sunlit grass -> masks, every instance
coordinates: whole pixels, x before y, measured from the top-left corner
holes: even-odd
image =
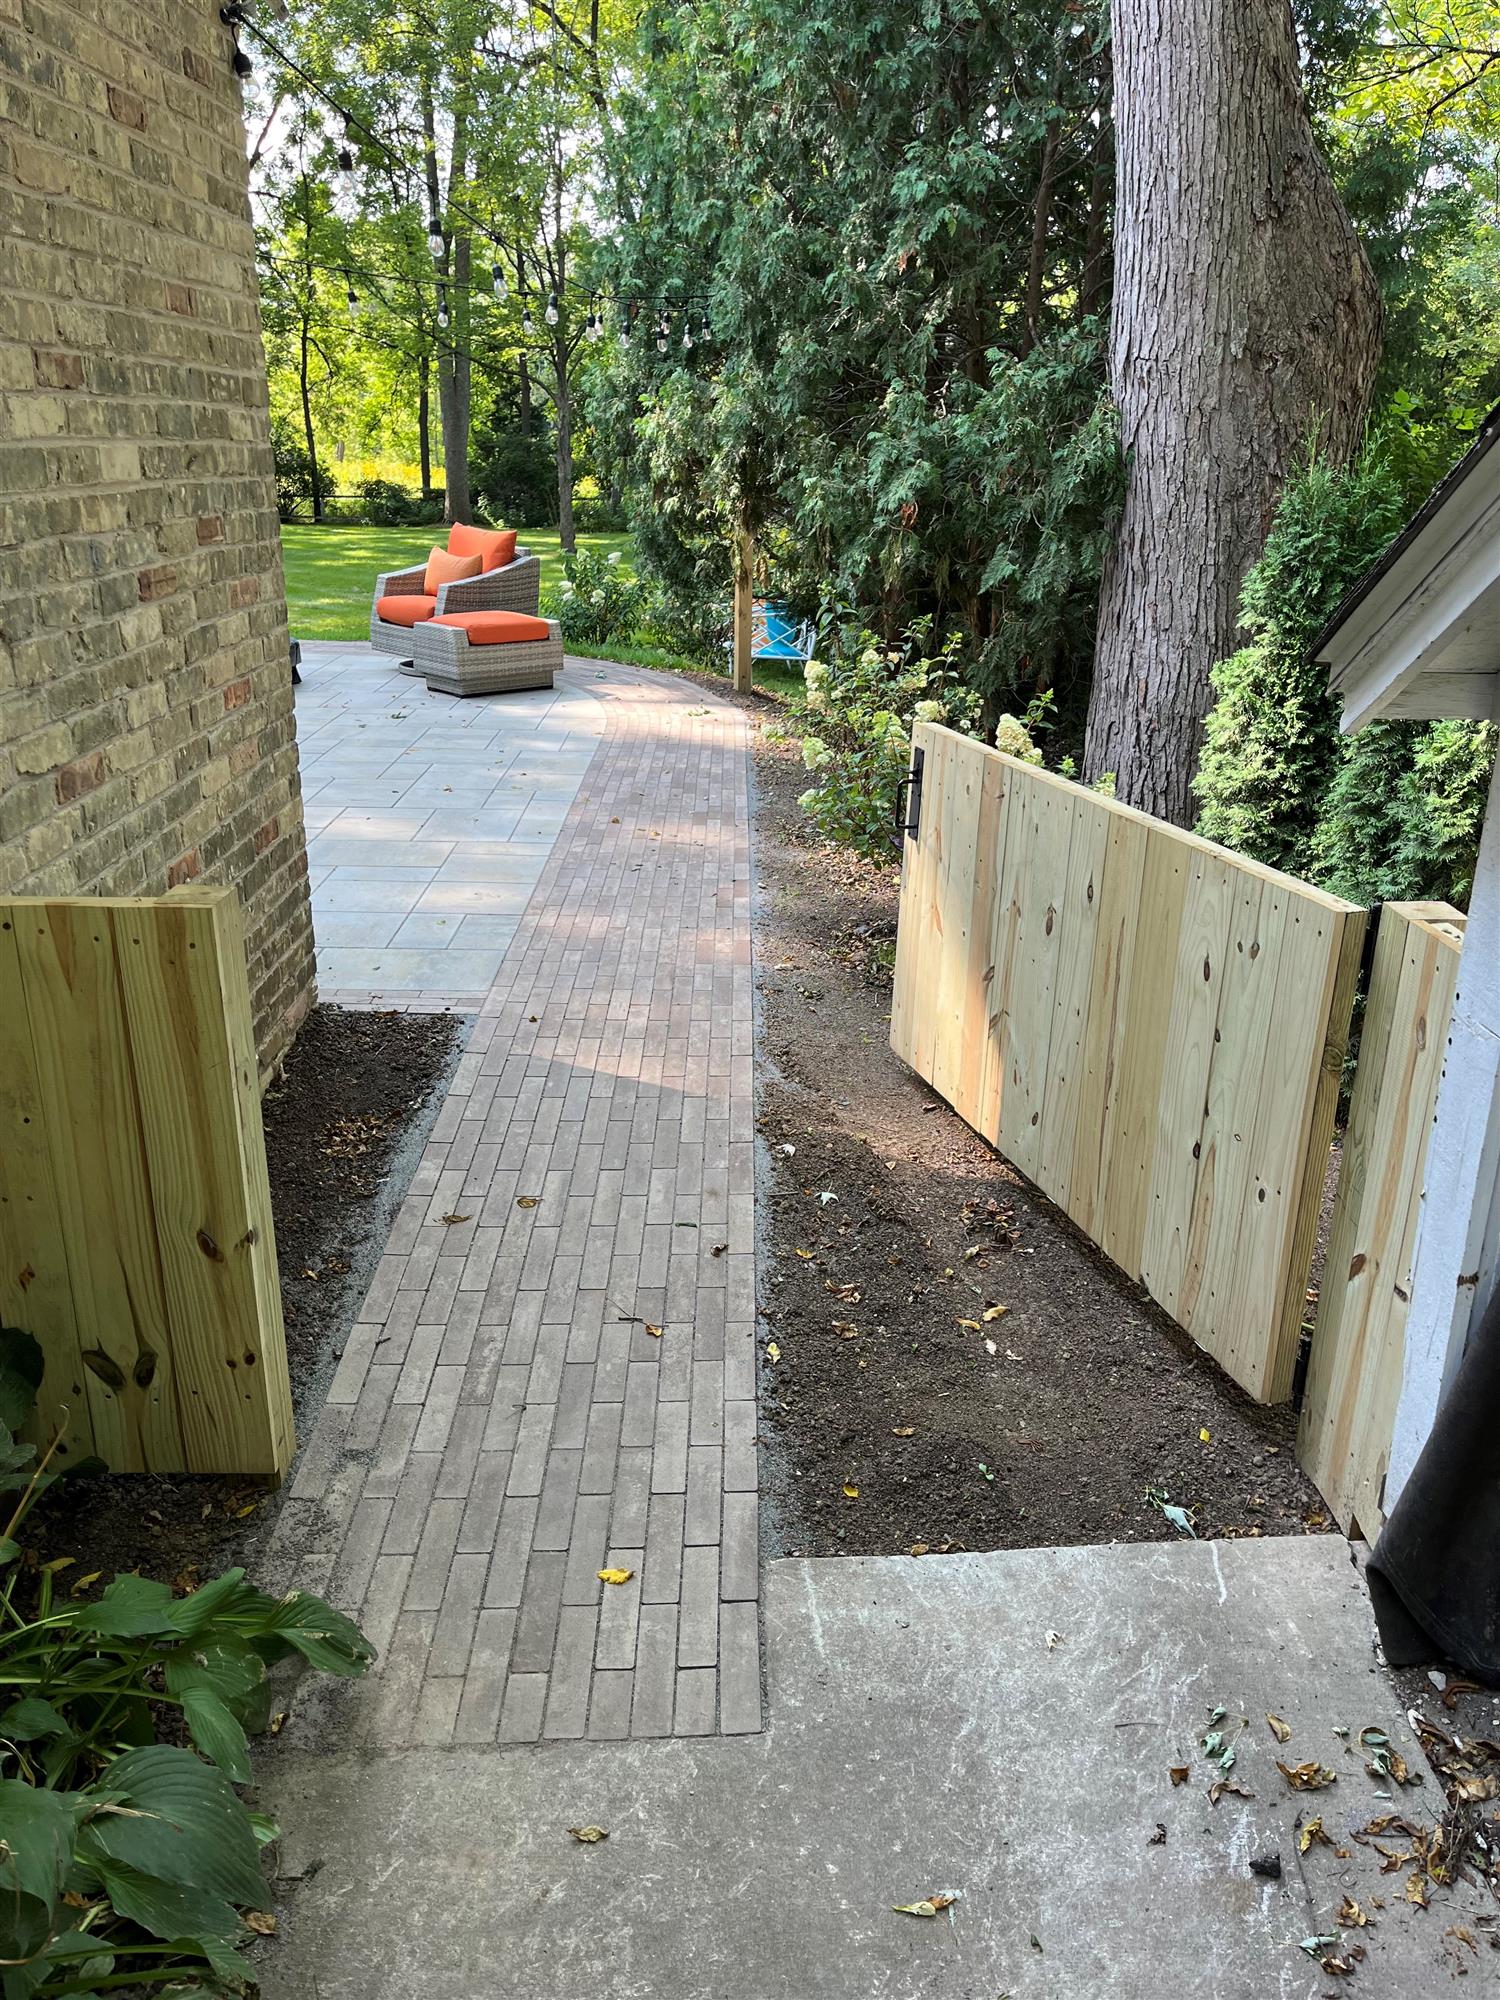
[[[376,575],[424,562],[433,547],[447,542],[443,527],[385,528],[282,524],[281,536],[291,635],[304,640],[359,640],[368,635],[371,602]],[[563,579],[562,554],[557,530],[548,528],[520,530],[520,542],[542,559],[541,583],[544,589]],[[578,546],[606,553],[617,549],[629,561],[629,536],[621,533],[579,534]]]

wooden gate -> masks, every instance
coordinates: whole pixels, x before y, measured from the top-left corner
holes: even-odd
[[[292,1417],[238,894],[229,888],[178,891],[161,900],[0,900],[0,1321],[32,1332],[45,1349],[46,1371],[34,1434],[46,1441],[61,1427],[63,1456],[96,1453],[115,1472],[172,1471],[281,1475],[293,1451]]]
[[[936,725],[918,724],[913,741],[923,764],[918,832],[905,843],[891,1046],[1160,1303],[1252,1396],[1272,1402],[1289,1396],[1365,923],[1364,910]]]
[[[1373,1540],[1384,1522],[1384,1484],[1403,1369],[1405,1327],[1424,1168],[1466,920],[1443,903],[1391,903],[1382,907],[1298,1438],[1298,1456],[1345,1532]]]

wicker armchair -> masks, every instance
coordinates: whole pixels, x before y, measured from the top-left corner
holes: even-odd
[[[538,612],[541,559],[519,545],[510,564],[471,578],[443,585],[437,593],[431,616],[485,610],[510,610],[535,616]],[[374,648],[410,662],[413,653],[411,625],[386,621],[376,608],[383,597],[422,597],[426,566],[419,564],[397,572],[384,573],[377,578],[370,619],[370,643]]]

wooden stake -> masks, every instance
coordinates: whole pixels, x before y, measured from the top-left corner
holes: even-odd
[[[748,694],[752,689],[754,537],[743,518],[736,532],[734,555],[733,654],[733,682],[736,692]]]

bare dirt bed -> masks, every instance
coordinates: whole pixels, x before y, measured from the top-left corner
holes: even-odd
[[[769,1546],[774,1552],[820,1554],[1012,1547],[1171,1538],[1178,1533],[1147,1493],[1189,1509],[1200,1536],[1322,1532],[1331,1526],[1321,1500],[1293,1461],[1294,1411],[1255,1406],[1133,1285],[889,1052],[887,1030],[900,872],[817,842],[795,800],[807,781],[794,746],[765,739],[783,715],[770,699],[742,702],[756,723],[757,984],[761,1019],[762,1398]]]
[[[456,1058],[464,1029],[459,1017],[357,1012],[322,1006],[304,1024],[282,1074],[265,1095],[263,1112],[292,1389],[299,1430],[306,1431],[320,1405],[343,1338],[364,1293],[437,1108],[437,1088]],[[234,1561],[236,1546],[277,1502],[262,1482],[214,1478],[134,1476],[60,1483],[27,1523],[26,1538],[38,1561],[74,1555],[81,1574],[134,1570],[192,1585]]]

